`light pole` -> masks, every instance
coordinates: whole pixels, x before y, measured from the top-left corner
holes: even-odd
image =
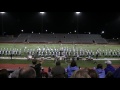
[[[0,12],[1,15],[2,13],[2,35],[4,35],[3,26],[3,14],[5,14],[5,12]]]
[[[78,23],[78,15],[82,12],[76,12],[77,18],[77,33],[79,33],[78,30],[79,30]]]
[[[42,31],[40,32],[44,33],[43,32],[44,23],[43,25],[44,20],[43,22],[44,19],[43,14],[44,16],[45,12],[40,12],[40,13],[42,16]]]

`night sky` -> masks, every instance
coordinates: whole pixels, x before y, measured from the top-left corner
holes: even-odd
[[[3,14],[3,30],[5,33],[6,34],[12,34],[17,35],[22,32],[20,31],[23,30],[24,30],[25,33],[31,33],[33,30],[35,34],[36,33],[46,33],[45,29],[49,31],[47,33],[67,33],[72,32],[73,34],[76,29],[77,31],[77,18],[78,20],[78,29],[80,34],[91,32],[93,34],[99,34],[103,31],[105,31],[105,36],[108,37],[120,37],[120,13],[118,12],[82,12],[78,15],[77,16],[75,12],[46,12],[43,16],[38,12],[5,12],[7,13]],[[2,16],[0,13],[0,34],[2,31]],[[43,30],[42,27],[42,16],[43,18]]]

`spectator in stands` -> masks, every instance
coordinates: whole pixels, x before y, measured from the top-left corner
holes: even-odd
[[[48,73],[44,71],[44,68],[42,68],[41,75],[42,73],[42,78],[48,78]]]
[[[57,65],[53,68],[52,69],[51,73],[52,73],[53,78],[65,78],[65,70],[61,65],[60,61],[57,61],[56,64]]]
[[[99,78],[105,78],[105,70],[103,69],[103,65],[102,64],[98,64],[96,70],[95,70],[99,76]]]
[[[108,71],[105,77],[106,78],[114,78],[113,75],[114,74],[110,71]]]
[[[52,74],[51,73],[52,70],[49,66],[48,71],[48,77],[51,78],[52,78]]]
[[[79,67],[77,65],[75,60],[72,60],[71,64],[69,64],[71,65],[67,67],[67,70],[68,78],[70,78],[74,71],[79,70]]]
[[[9,73],[6,69],[2,69],[1,71],[0,69],[0,78],[8,78],[9,74]]]
[[[120,78],[120,67],[117,69],[116,70],[113,74],[113,77],[116,78]]]
[[[91,78],[88,74],[85,69],[79,69],[81,70],[77,70],[74,72],[73,73],[70,78]]]
[[[108,60],[109,61],[105,61],[106,65],[107,65],[105,69],[103,70],[105,70],[105,74],[107,74],[110,70],[113,74],[115,72],[115,68],[112,66],[112,62]]]
[[[19,72],[19,78],[36,78],[36,74],[35,70],[31,67],[24,67],[26,68],[21,68]]]
[[[20,68],[12,72],[9,76],[9,78],[18,78],[19,76],[19,74]]]
[[[32,63],[31,67],[35,69],[36,73],[36,78],[42,78],[41,71],[41,62],[40,60],[38,64],[36,59],[34,59],[33,61],[32,59]]]
[[[88,69],[88,73],[91,78],[99,78],[99,77],[95,70],[91,69]]]

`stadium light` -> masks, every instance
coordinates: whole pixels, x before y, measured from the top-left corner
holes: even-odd
[[[33,35],[33,30],[32,33]]]
[[[40,12],[41,15],[42,13],[42,32],[43,34],[43,30],[44,24],[43,23],[44,17],[43,17],[45,13],[46,12]]]
[[[79,13],[81,12],[76,12],[77,15],[81,14]]]
[[[74,32],[76,33],[76,29]]]
[[[81,12],[76,12],[77,18],[77,33],[79,33],[78,30],[78,17]]]
[[[40,12],[40,14],[45,14],[45,12]]]
[[[103,34],[106,32],[102,31],[102,35]]]
[[[24,30],[21,30],[22,33]]]
[[[39,32],[39,34],[40,34],[40,33]]]
[[[46,32],[48,31],[47,29]]]
[[[0,12],[1,14],[5,14],[5,12]]]
[[[0,12],[1,15],[2,13],[2,35],[4,35],[4,34],[3,31],[4,33],[3,24],[3,14],[5,14],[5,12]]]

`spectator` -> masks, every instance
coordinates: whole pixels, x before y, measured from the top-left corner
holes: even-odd
[[[107,72],[109,73],[107,73],[105,78],[114,78],[113,75],[114,74],[110,71]]]
[[[18,69],[16,70],[9,75],[9,78],[18,78],[19,77],[19,73],[20,69]]]
[[[51,78],[52,78],[52,74],[51,73],[52,70],[49,66],[48,71],[48,77]]]
[[[108,60],[109,61],[105,61],[106,65],[107,65],[105,69],[103,70],[105,70],[105,74],[107,74],[110,70],[113,74],[115,72],[115,68],[112,66],[112,62]]]
[[[40,60],[38,64],[36,59],[34,60],[32,60],[32,64],[31,67],[35,69],[36,73],[36,78],[42,78],[41,71],[41,62]]]
[[[101,78],[105,78],[105,70],[103,69],[103,65],[102,64],[98,64],[96,70],[95,70],[97,73],[100,79]]]
[[[114,78],[120,78],[120,67],[117,69],[116,70],[113,74]]]
[[[85,69],[79,69],[81,70],[77,70],[74,72],[73,73],[70,78],[91,78],[88,74]]]
[[[19,78],[36,78],[36,74],[35,70],[31,67],[27,67],[25,68],[21,68],[19,72]]]
[[[9,74],[7,70],[6,69],[2,69],[1,71],[0,69],[0,78],[8,78]]]
[[[52,73],[53,78],[65,78],[65,70],[61,65],[60,61],[57,61],[56,64],[57,65],[53,68],[52,69],[51,73]]]
[[[72,60],[71,64],[69,64],[71,65],[67,67],[67,70],[68,78],[70,78],[74,71],[79,70],[79,67],[77,65],[75,60]]]
[[[95,70],[91,69],[88,69],[88,73],[91,78],[99,78],[99,77]]]
[[[42,73],[41,71],[42,77],[43,78],[48,78],[48,73],[44,71],[44,68],[42,68]]]

